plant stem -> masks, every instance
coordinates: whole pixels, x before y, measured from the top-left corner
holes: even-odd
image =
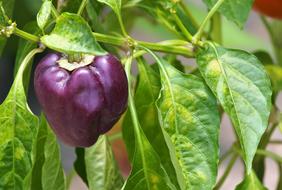
[[[282,164],[282,157],[270,151],[266,150],[258,149],[256,153],[256,154],[266,156]]]
[[[59,14],[57,10],[52,3],[51,10],[51,11],[54,17],[57,18],[59,17]]]
[[[272,140],[268,142],[271,144],[282,144],[282,141],[280,140]]]
[[[226,153],[222,155],[219,161],[219,165],[223,163],[221,162],[224,162],[233,152],[233,146],[230,148],[229,149]]]
[[[70,189],[71,184],[72,182],[72,178],[73,180],[74,176],[78,175],[77,174],[74,168],[72,168],[70,172],[66,177],[66,188],[67,190]]]
[[[174,41],[176,42],[174,44],[172,39],[171,42],[168,46],[167,43],[168,41],[161,42],[157,43],[146,42],[142,41],[134,40],[137,44],[144,46],[152,50],[161,52],[177,54],[182,55],[186,57],[192,57],[194,56],[193,47],[181,46],[179,45],[180,41],[178,40]],[[127,41],[127,39],[122,37],[115,37],[103,34],[98,33],[94,33],[92,34],[96,37],[97,41],[114,45],[118,46],[122,46],[126,45]],[[188,45],[190,44],[188,43],[187,43]]]
[[[193,43],[197,44],[197,43],[200,39],[204,31],[205,27],[208,22],[214,15],[219,8],[225,0],[218,0],[217,2],[209,12],[208,14],[200,26],[198,31],[197,32],[194,36],[193,39]]]
[[[141,41],[137,41],[137,43],[150,49],[156,51],[168,53],[179,54],[188,57],[193,57],[194,55],[193,48],[191,47],[181,46],[167,45],[163,45],[162,42],[156,43],[145,42]]]
[[[143,50],[140,50],[133,53],[133,59],[135,59],[147,53],[147,52]],[[121,61],[123,65],[124,65],[127,59],[125,58],[124,57]]]
[[[88,2],[88,0],[82,0],[81,4],[80,5],[79,9],[77,13],[77,15],[82,15],[83,12]]]
[[[128,35],[125,28],[121,15],[122,14],[117,14],[118,20],[121,28],[122,34],[126,37],[128,37]]]
[[[136,134],[137,142],[142,142],[142,140],[140,134],[140,124],[139,124],[137,112],[135,106],[133,95],[131,87],[131,72],[132,56],[128,58],[125,64],[125,70],[127,75],[129,87],[129,96],[128,94],[129,107],[133,123],[135,134]]]
[[[181,8],[183,9],[186,15],[190,20],[192,23],[194,27],[199,28],[199,24],[198,24],[193,16],[183,1],[184,0],[181,0],[180,3]]]
[[[93,34],[95,37],[97,41],[110,44],[118,46],[124,46],[126,43],[126,39],[125,39],[121,37],[116,37],[112,36],[99,33],[93,33]]]
[[[191,42],[192,41],[192,37],[193,37],[190,33],[186,28],[182,22],[179,17],[176,13],[173,13],[173,16],[175,21],[177,25],[183,33],[187,40]]]
[[[220,44],[222,44],[222,22],[220,13],[215,13],[213,17],[212,18],[211,28],[211,32],[210,32],[212,40]]]
[[[157,43],[146,42],[142,41],[136,41],[137,43],[150,49],[154,51],[176,54],[182,55],[186,57],[192,57],[194,56],[193,47],[191,46],[182,46],[184,45],[183,41],[175,40],[171,40],[169,41],[165,41]],[[127,41],[127,39],[120,37],[116,37],[108,35],[98,33],[94,33],[92,34],[96,37],[97,41],[114,45],[118,46],[122,46],[126,45]],[[40,38],[39,37],[21,30],[15,27],[14,34],[27,40],[29,40],[35,42],[40,42]]]
[[[39,37],[32,34],[26,32],[17,28],[15,28],[14,33],[16,35],[30,41],[36,42],[36,43],[40,41],[40,38]]]
[[[215,187],[214,186],[214,190],[216,190],[220,189],[220,188],[223,184],[231,171],[236,161],[238,156],[237,154],[233,154],[233,155],[230,160],[229,164],[227,166],[225,171],[221,177],[218,181]]]
[[[189,48],[189,43],[187,42],[186,46],[184,42],[185,41],[177,40],[168,40],[170,41],[165,41],[157,43],[146,42],[142,41],[136,41],[137,43],[150,49],[154,51],[156,51],[175,54],[182,55],[186,57],[193,57],[194,55],[193,49],[191,45]],[[108,35],[97,33],[93,33],[93,34],[97,40],[97,41],[114,45],[118,46],[122,46],[126,45],[127,41],[127,39],[122,37],[116,37]],[[37,36],[26,32],[15,27],[14,34],[27,40],[32,41],[37,43],[40,42],[40,38]]]
[[[117,140],[122,138],[122,132],[118,132],[113,134],[108,136],[110,142]]]

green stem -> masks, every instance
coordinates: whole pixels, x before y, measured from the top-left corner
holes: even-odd
[[[139,124],[137,112],[135,106],[133,95],[131,87],[131,70],[132,60],[132,56],[129,58],[128,58],[125,64],[125,70],[127,75],[129,87],[128,95],[129,107],[132,119],[135,132],[137,140],[136,142],[142,142],[142,140],[140,134],[140,124]]]
[[[39,37],[32,34],[26,32],[17,28],[15,28],[14,33],[16,35],[30,41],[36,42],[40,42],[40,38]]]
[[[80,5],[79,9],[77,13],[77,15],[82,15],[83,12],[88,2],[88,0],[83,0]]]
[[[229,164],[227,166],[225,171],[219,180],[214,188],[214,190],[216,190],[220,189],[220,188],[223,184],[231,171],[237,159],[238,155],[236,154],[234,154],[231,158]]]
[[[66,190],[69,190],[72,182],[72,180],[77,174],[74,168],[72,168],[70,172],[66,177]]]
[[[120,37],[116,37],[112,36],[99,33],[93,33],[93,34],[95,37],[97,41],[110,44],[118,46],[124,46],[126,44],[126,40],[124,38]]]
[[[193,39],[193,43],[197,44],[197,43],[200,39],[204,31],[205,27],[208,22],[214,15],[225,0],[218,0],[217,2],[209,12],[208,14],[200,26],[198,31],[197,32],[194,36]]]
[[[126,37],[128,37],[128,35],[126,31],[125,26],[122,19],[121,14],[117,14],[118,20],[119,23],[121,28],[122,34]]]
[[[133,53],[133,59],[135,59],[147,53],[147,52],[143,50],[140,50]],[[127,60],[127,58],[124,58],[121,60],[122,64],[126,64],[125,63]]]
[[[216,12],[212,18],[211,29],[211,33],[210,31],[212,39],[212,40],[220,44],[222,44],[222,22],[220,13]]]
[[[38,53],[40,53],[44,51],[44,49],[42,48],[38,48],[31,50],[26,56],[22,62],[20,66],[15,80],[16,82],[15,86],[18,86],[19,82],[21,83],[23,81],[18,79],[22,79],[25,68],[26,70],[27,65],[31,63],[31,59]],[[15,89],[17,89],[16,87]]]
[[[265,149],[268,144],[270,139],[271,139],[271,137],[277,126],[277,124],[273,124],[269,129],[270,130],[267,130],[264,136],[263,136],[261,141],[259,145],[259,148],[264,149]]]
[[[186,56],[184,57],[193,57],[194,55],[193,47],[191,45],[189,48],[189,44],[188,42],[186,46],[180,45],[180,42],[183,43],[183,41],[175,40],[170,40],[171,43],[168,46],[168,41],[158,42],[160,43],[155,43],[140,41],[136,40],[135,42],[140,45],[144,46],[152,50],[161,52],[170,53]],[[125,38],[119,37],[115,37],[103,34],[97,33],[93,33],[93,34],[97,40],[97,41],[114,45],[119,46],[125,46],[127,42],[127,39]]]
[[[60,16],[57,10],[52,3],[51,9],[52,15],[56,18],[58,18]]]
[[[110,142],[120,139],[123,137],[122,134],[122,132],[118,132],[113,134],[108,136]]]
[[[256,153],[256,154],[266,156],[274,160],[275,161],[276,161],[282,164],[282,157],[272,152],[266,150],[258,149]]]
[[[183,33],[186,39],[191,42],[192,41],[192,37],[193,37],[190,33],[186,28],[179,17],[176,13],[173,13],[173,16],[175,21],[177,25]]]
[[[150,49],[154,51],[157,51],[166,53],[170,53],[180,55],[182,55],[186,57],[194,57],[194,51],[192,46],[187,41],[186,45],[185,42],[180,40],[168,40],[170,41],[165,41],[157,43],[146,42],[142,41],[136,41],[137,43]],[[108,35],[97,33],[93,33],[93,34],[97,40],[97,41],[114,45],[119,46],[125,46],[127,42],[127,39],[122,37],[116,37]],[[40,38],[39,37],[16,28],[14,31],[14,34],[27,40],[35,42],[40,42]]]
[[[222,155],[219,161],[219,165],[223,163],[233,152],[234,148],[233,150],[233,145],[226,153]]]
[[[271,144],[282,144],[282,141],[280,140],[272,140],[268,142]]]
[[[192,23],[194,27],[199,28],[199,24],[198,24],[188,8],[187,7],[183,1],[184,0],[181,0],[180,3],[181,8],[183,9],[186,15],[190,20]]]
[[[145,42],[141,41],[137,41],[137,43],[148,48],[152,50],[161,52],[177,54],[182,55],[186,57],[193,57],[194,55],[194,51],[192,45],[191,47],[181,46],[167,45],[163,45],[162,42],[156,43]]]

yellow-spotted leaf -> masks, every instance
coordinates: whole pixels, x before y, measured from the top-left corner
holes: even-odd
[[[251,172],[252,162],[254,156],[260,139],[267,127],[271,106],[271,97],[272,93],[270,81],[266,72],[256,57],[244,51],[227,49],[214,45],[216,44],[208,43],[204,49],[200,50],[197,56],[197,62],[202,75],[208,85],[220,102],[232,121],[239,139],[243,153],[243,158],[245,162],[248,174]]]
[[[176,158],[179,164],[186,183],[186,189],[212,189],[216,181],[217,173],[217,167],[219,152],[219,145],[218,141],[219,129],[219,115],[216,100],[214,96],[201,79],[195,76],[183,74],[169,64],[155,56],[154,56],[160,66],[161,79],[162,87],[159,98],[157,102],[161,124],[162,126],[168,134],[173,145],[174,145]]]
[[[11,89],[6,99],[0,106],[0,189],[25,189],[30,183],[30,176],[33,164],[34,150],[34,146],[37,134],[38,118],[32,114],[27,104],[25,92],[23,84],[23,73],[28,63],[36,53],[41,52],[41,49],[35,49],[29,53],[23,61],[20,67]]]

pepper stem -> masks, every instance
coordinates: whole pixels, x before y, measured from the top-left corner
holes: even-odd
[[[81,61],[83,57],[82,53],[74,53],[72,54],[68,54],[68,62],[71,63],[77,62],[77,63],[81,62]]]

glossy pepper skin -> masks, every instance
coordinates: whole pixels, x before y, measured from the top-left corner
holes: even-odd
[[[282,19],[282,0],[255,0],[254,5],[254,9],[268,16],[278,19]]]
[[[46,55],[37,66],[35,72],[34,85],[37,98],[50,125],[56,134],[62,141],[71,146],[80,147],[88,147],[94,144],[97,140],[100,134],[103,134],[110,130],[119,119],[127,107],[128,91],[128,86],[126,74],[121,64],[118,59],[111,55],[100,56],[96,56],[90,65],[82,67],[70,72],[60,67],[57,62],[63,56],[54,53]]]

